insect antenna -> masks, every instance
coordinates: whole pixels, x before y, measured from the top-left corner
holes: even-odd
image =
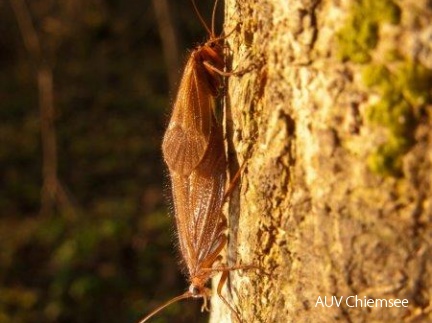
[[[198,9],[196,5],[195,0],[191,0],[192,3],[195,11],[200,21],[206,30],[209,34],[209,35],[213,36],[213,30],[211,30],[210,29],[203,18]],[[212,29],[214,24],[212,22]],[[216,0],[216,4],[217,2],[217,0]]]
[[[156,314],[165,308],[174,303],[183,299],[189,298],[192,297],[192,293],[188,291],[176,297],[175,297],[168,301],[164,304],[158,307],[145,317],[138,322],[139,323],[143,323],[147,321]]]
[[[211,32],[212,37],[215,37],[215,21],[216,11],[218,0],[215,0],[215,3],[213,8],[212,17],[212,28]]]

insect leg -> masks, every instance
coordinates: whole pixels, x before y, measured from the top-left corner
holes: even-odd
[[[241,76],[248,72],[249,72],[255,68],[255,66],[251,65],[250,67],[240,70],[228,72],[223,71],[214,66],[208,62],[207,61],[203,61],[203,65],[209,70],[214,72],[222,76],[228,77],[231,76]]]
[[[208,62],[206,61],[203,62],[203,63],[206,68],[220,75],[225,76],[230,76],[234,75],[233,72],[225,72],[217,68]]]
[[[201,312],[205,312],[203,311],[209,312],[208,302],[208,298],[211,294],[211,293],[210,289],[206,288],[203,295],[203,303],[201,308]]]
[[[230,182],[229,185],[224,194],[223,201],[225,202],[227,198],[231,195],[235,188],[236,188],[237,182],[239,180],[240,176],[246,165],[246,161],[244,161],[242,165],[238,170],[233,178]]]
[[[223,271],[220,279],[218,285],[217,289],[217,293],[219,297],[224,303],[235,315],[238,322],[242,322],[242,321],[239,314],[231,305],[222,294],[222,290],[223,286],[226,282],[227,278],[228,278],[229,270],[224,270],[226,271]]]

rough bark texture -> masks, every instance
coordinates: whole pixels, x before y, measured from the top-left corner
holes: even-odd
[[[254,271],[230,272],[230,279],[223,292],[246,322],[417,322],[432,321],[431,301],[432,281],[432,196],[431,192],[432,164],[431,94],[432,74],[432,10],[430,1],[354,0],[330,1],[297,0],[226,0],[226,32],[242,23],[228,39],[233,68],[240,70],[250,67],[250,71],[239,77],[230,77],[227,99],[228,132],[231,165],[246,163],[238,193],[230,201],[228,264],[255,264],[264,268],[265,274]],[[377,308],[338,306],[327,307],[316,306],[318,297],[351,296],[409,300],[409,307]],[[212,298],[211,322],[232,322],[235,318],[217,296]]]

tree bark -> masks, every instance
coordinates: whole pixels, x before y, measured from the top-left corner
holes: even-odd
[[[245,322],[417,322],[432,321],[431,291],[432,287],[432,196],[431,192],[432,136],[431,108],[432,98],[431,3],[426,1],[330,1],[226,0],[226,32],[240,24],[228,40],[233,70],[249,70],[244,75],[229,77],[226,110],[231,165],[246,163],[237,195],[231,197],[229,212],[229,240],[226,258],[228,264],[259,265],[263,270],[232,271],[223,293]],[[345,299],[350,296],[374,300],[407,299],[408,307],[349,307]],[[232,322],[235,317],[216,295],[212,299],[211,322]],[[344,297],[341,306],[321,306],[326,295],[328,304],[332,296]]]

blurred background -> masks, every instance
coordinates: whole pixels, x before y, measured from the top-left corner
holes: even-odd
[[[183,66],[190,49],[206,38],[206,32],[198,20],[189,0],[0,0],[0,309],[0,322],[133,322],[167,300],[185,291],[188,282],[180,271],[173,216],[169,211],[169,179],[161,156],[160,145]],[[154,318],[151,322],[198,322],[207,320],[206,314],[200,313],[201,301],[187,300],[171,306]],[[210,21],[213,1],[196,0],[206,21]]]

